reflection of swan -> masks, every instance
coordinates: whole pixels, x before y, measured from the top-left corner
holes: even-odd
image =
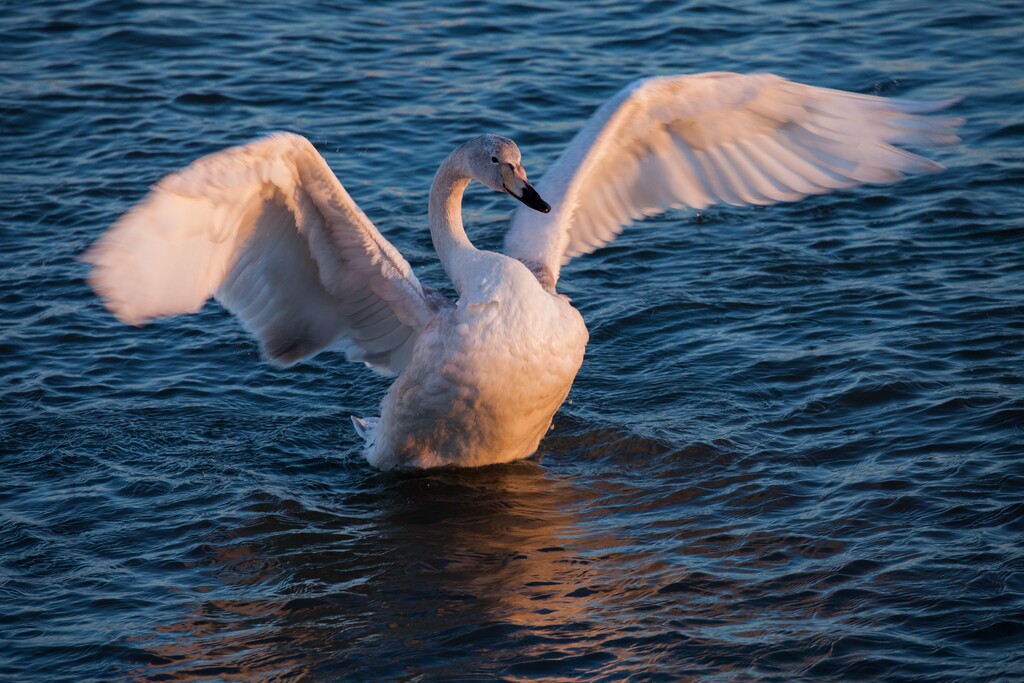
[[[580,510],[602,516],[601,493],[576,484],[580,480],[551,473],[529,460],[490,468],[437,470],[418,476],[368,476],[355,489],[329,485],[297,500],[272,489],[241,491],[240,497],[255,504],[216,530],[195,529],[185,534],[194,562],[180,585],[185,596],[155,630],[123,643],[140,665],[124,678],[140,681],[205,681],[215,670],[223,680],[397,680],[403,670],[428,671],[427,679],[451,680],[434,669],[440,662],[494,662],[491,655],[476,656],[507,638],[518,646],[497,656],[525,662],[549,653],[549,629],[568,627],[568,647],[591,648],[612,616],[624,614],[621,605],[595,606],[590,597],[569,594],[599,581],[622,597],[631,593],[626,571],[599,579],[601,568],[592,556],[628,542],[607,525],[579,526]],[[623,561],[636,570],[641,564],[635,556]],[[583,614],[603,613],[589,625]]]
[[[356,420],[357,428],[371,440],[365,455],[380,468],[486,464],[523,458],[535,451],[581,365],[587,333],[580,315],[554,290],[562,264],[608,243],[630,222],[680,205],[701,208],[715,202],[769,204],[869,182],[893,182],[907,172],[938,170],[939,165],[889,144],[953,144],[956,118],[920,116],[953,103],[888,100],[795,84],[771,75],[717,74],[639,80],[600,108],[534,190],[527,181],[516,145],[503,137],[482,136],[458,148],[441,164],[430,191],[429,224],[437,254],[460,297],[457,305],[418,282],[408,263],[361,212],[308,140],[284,133],[206,157],[157,184],[144,201],[118,222],[84,257],[95,266],[89,281],[120,320],[139,325],[154,317],[198,310],[212,294],[243,321],[271,360],[288,365],[331,345],[381,371],[399,375],[383,400],[380,421]],[[504,243],[507,256],[474,249],[461,224],[461,197],[470,179],[515,196],[534,211],[518,209]],[[555,204],[552,213],[540,194]]]

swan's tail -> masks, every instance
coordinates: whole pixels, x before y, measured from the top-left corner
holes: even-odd
[[[351,415],[351,420],[358,435],[366,441],[368,445],[373,443],[374,438],[374,432],[379,422],[380,418],[376,417],[368,417],[362,418]]]

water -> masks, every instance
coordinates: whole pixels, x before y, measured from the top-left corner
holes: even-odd
[[[1024,676],[1024,349],[1022,16],[1019,3],[589,3],[395,3],[373,6],[91,2],[8,5],[2,18],[0,229],[0,514],[0,678],[13,681],[370,680],[1021,680]],[[634,228],[612,246],[567,268],[562,283],[592,328],[587,360],[538,457],[509,466],[408,476],[380,475],[361,462],[348,414],[373,414],[387,382],[329,353],[285,372],[260,362],[253,342],[219,306],[139,330],[117,324],[85,286],[78,255],[157,178],[201,155],[276,128],[298,131],[315,141],[356,199],[431,285],[446,287],[425,230],[426,195],[434,168],[453,146],[485,130],[517,138],[532,176],[539,177],[594,108],[636,76],[711,70],[770,71],[818,85],[898,96],[963,96],[964,145],[933,153],[950,170],[892,187],[873,187],[776,207],[677,212]],[[467,222],[478,245],[498,246],[512,204],[479,188],[467,197]]]

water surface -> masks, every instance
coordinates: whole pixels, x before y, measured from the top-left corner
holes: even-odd
[[[1024,664],[1024,349],[1022,16],[1019,3],[827,2],[670,3],[492,2],[268,5],[92,1],[27,4],[4,9],[0,71],[0,476],[0,678],[13,681],[372,680],[1021,680]],[[202,155],[277,128],[313,139],[356,200],[430,285],[450,290],[435,260],[424,221],[432,172],[452,147],[484,131],[515,137],[532,177],[539,178],[594,108],[635,77],[710,70],[769,71],[818,85],[899,97],[963,97],[964,145],[934,152],[947,172],[776,207],[675,212],[635,227],[610,247],[569,265],[561,282],[592,328],[588,359],[538,456],[514,465],[407,476],[378,474],[363,463],[347,416],[373,414],[388,382],[330,352],[286,371],[260,362],[255,344],[219,306],[137,330],[117,323],[88,290],[78,255],[161,176]],[[467,196],[467,225],[479,246],[497,247],[513,204],[478,188]]]

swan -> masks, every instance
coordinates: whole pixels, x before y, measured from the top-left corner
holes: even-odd
[[[428,223],[437,256],[458,295],[457,303],[419,282],[410,265],[355,203],[312,144],[299,134],[279,133],[207,156],[162,179],[82,255],[92,268],[87,281],[119,321],[139,326],[154,318],[196,311],[212,296],[242,321],[270,361],[286,367],[331,347],[395,379],[382,400],[379,418],[352,418],[369,464],[380,469],[477,466],[523,459],[536,451],[582,364],[589,333],[582,318],[556,287],[562,267],[571,259],[605,246],[631,222],[675,208],[702,209],[717,202],[739,205],[782,202],[867,183],[891,183],[909,173],[938,171],[942,166],[894,145],[955,145],[960,118],[930,115],[957,102],[896,100],[804,85],[769,74],[710,73],[641,79],[601,106],[535,187],[530,184],[516,143],[498,135],[482,135],[456,148],[438,168],[429,192]],[[504,254],[476,249],[468,238],[460,214],[463,193],[471,179],[520,201],[504,240]]]

